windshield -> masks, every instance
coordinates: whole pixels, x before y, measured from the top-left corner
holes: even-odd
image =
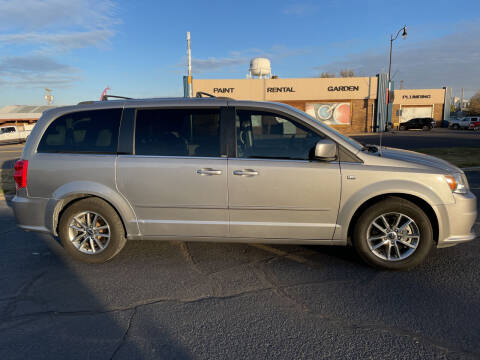
[[[364,145],[353,139],[343,134],[342,134],[333,128],[327,125],[308,114],[296,108],[292,107],[291,108],[293,109],[297,112],[306,117],[307,117],[316,123],[321,125],[323,127],[328,131],[335,134],[337,136],[354,147],[358,150],[362,150],[364,147]]]

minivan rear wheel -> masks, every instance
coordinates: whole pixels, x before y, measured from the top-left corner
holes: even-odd
[[[109,204],[103,200],[95,197],[91,197],[72,203],[63,213],[59,222],[59,233],[60,239],[66,252],[73,257],[81,261],[89,263],[102,263],[111,259],[121,251],[126,242],[124,230],[122,222],[115,210]]]
[[[363,260],[374,267],[392,270],[405,270],[416,266],[424,260],[434,245],[432,225],[427,215],[415,204],[405,199],[394,197],[389,197],[368,208],[362,213],[355,226],[353,244],[358,253]]]

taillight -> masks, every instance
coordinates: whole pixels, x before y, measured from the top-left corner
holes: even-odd
[[[14,179],[17,186],[17,188],[25,188],[27,185],[27,176],[28,164],[28,160],[19,160],[15,163],[14,170]]]

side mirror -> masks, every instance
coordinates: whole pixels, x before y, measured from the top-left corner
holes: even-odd
[[[318,141],[315,146],[314,158],[317,160],[324,161],[333,161],[337,159],[337,144],[333,141],[329,139],[324,139],[319,141]]]

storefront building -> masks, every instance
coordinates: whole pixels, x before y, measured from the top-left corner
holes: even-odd
[[[205,92],[217,96],[225,96],[240,100],[271,101],[286,103],[308,113],[319,120],[345,133],[354,133],[371,132],[375,124],[375,104],[377,97],[377,77],[359,77],[355,78],[330,78],[248,79],[192,79],[193,94],[199,91]]]
[[[445,118],[444,112],[446,89],[411,89],[407,90],[394,90],[392,121],[394,128],[398,128],[399,124],[407,121],[413,118],[432,118],[437,122],[438,127]],[[449,113],[449,108],[446,113]]]
[[[43,112],[47,110],[56,107],[54,106],[40,106],[18,105],[8,105],[0,108],[0,126],[17,125],[23,125],[34,124],[41,116]]]
[[[304,78],[232,79],[192,79],[193,96],[198,92],[205,92],[220,97],[229,97],[239,100],[272,101],[286,103],[299,109],[345,134],[354,134],[377,131],[385,121],[386,112],[386,74],[369,77],[331,78]],[[428,90],[395,90],[393,98],[393,107],[389,115],[395,125],[419,114],[427,114],[430,109],[433,118],[440,122],[443,118],[443,112],[445,93],[445,89],[432,89]]]

